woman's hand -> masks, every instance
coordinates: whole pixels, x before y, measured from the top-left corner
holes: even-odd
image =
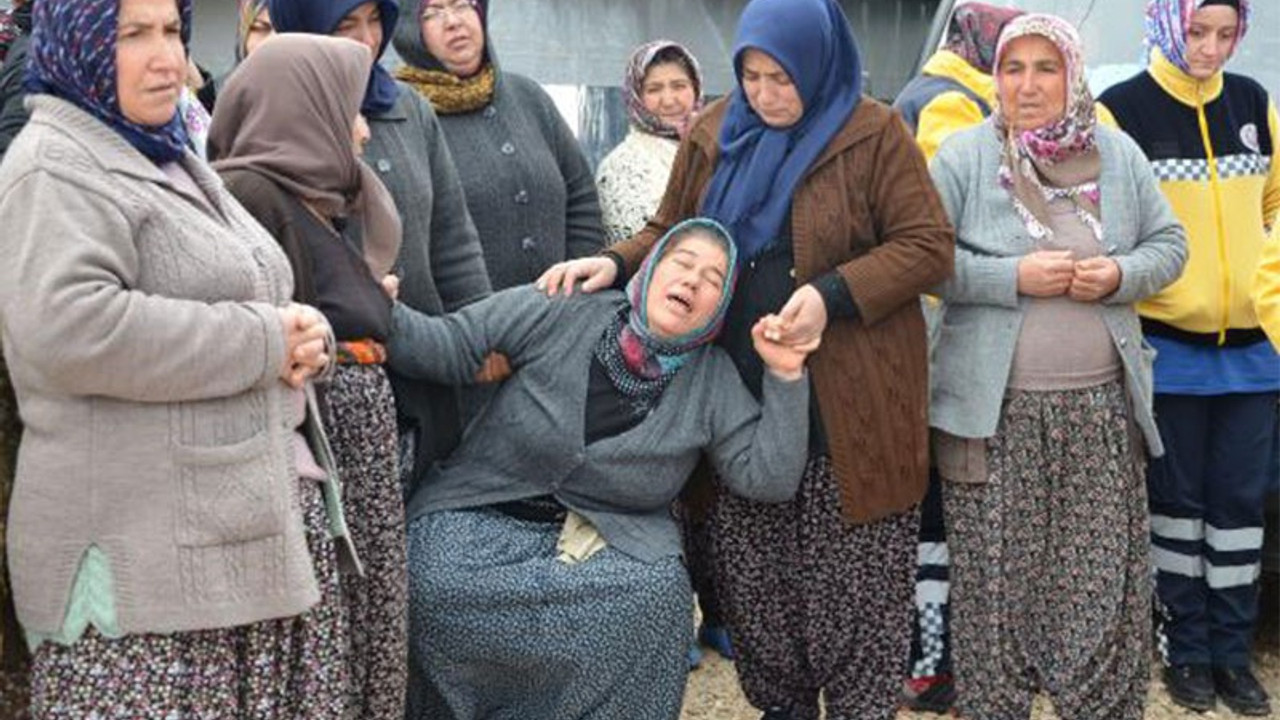
[[[308,306],[292,303],[277,310],[284,330],[286,346],[286,354],[279,375],[287,384],[296,389],[302,388],[308,380],[323,371],[331,361],[326,349],[326,343],[331,334],[329,323],[320,312]]]
[[[387,274],[382,279],[380,284],[383,290],[392,301],[397,300],[400,286],[400,281],[399,277],[393,274]]]
[[[825,302],[818,290],[810,285],[806,284],[797,289],[776,316],[770,316],[776,319],[769,325],[769,340],[797,347],[808,347],[812,342],[815,349],[828,322],[828,317]]]
[[[1036,297],[1052,297],[1066,294],[1071,287],[1075,273],[1075,265],[1071,251],[1038,251],[1022,256],[1017,267],[1017,289],[1020,294]]]
[[[770,339],[770,336],[779,334],[782,321],[778,315],[772,315],[761,318],[753,327],[751,333],[754,347],[769,370],[776,376],[785,381],[795,381],[803,377],[804,362],[809,354],[817,349],[820,343],[820,335],[811,341],[798,345],[787,344]]]
[[[565,296],[571,295],[575,284],[581,280],[583,292],[590,293],[612,286],[617,277],[617,266],[611,258],[597,256],[581,258],[557,263],[543,273],[536,283],[538,289],[546,292],[550,297],[563,290]]]
[[[1121,281],[1121,269],[1113,258],[1099,256],[1079,261],[1074,266],[1074,275],[1069,292],[1069,298],[1081,302],[1094,302],[1115,292]]]
[[[493,352],[487,355],[481,368],[475,375],[475,382],[480,383],[495,383],[507,379],[512,373],[509,359],[502,353]]]

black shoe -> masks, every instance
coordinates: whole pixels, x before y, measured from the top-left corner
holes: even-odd
[[[1213,675],[1208,665],[1194,664],[1165,666],[1162,676],[1166,688],[1173,701],[1178,705],[1199,712],[1211,710],[1215,705],[1215,692]]]
[[[791,714],[788,708],[774,706],[765,710],[760,720],[791,720]]]
[[[1226,705],[1236,714],[1248,716],[1269,716],[1271,712],[1268,695],[1259,682],[1248,667],[1214,667],[1212,673],[1213,684],[1217,694]]]

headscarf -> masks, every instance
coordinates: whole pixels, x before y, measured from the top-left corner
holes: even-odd
[[[250,30],[262,10],[268,6],[268,0],[238,0],[238,18],[235,51],[235,59],[237,64],[243,61],[247,53],[247,42]]]
[[[626,288],[629,304],[607,328],[596,348],[595,354],[605,368],[613,386],[630,399],[637,414],[643,414],[654,406],[675,374],[693,355],[694,351],[714,340],[724,323],[738,275],[737,248],[724,226],[708,218],[693,218],[675,225],[656,243]],[[719,302],[714,312],[702,326],[679,338],[659,338],[650,331],[646,308],[655,269],[670,247],[689,234],[707,234],[722,243],[727,255],[727,270]]]
[[[0,62],[3,62],[7,54],[9,48],[18,35],[18,27],[11,11],[4,10],[0,10]]]
[[[718,220],[728,228],[744,259],[753,258],[777,239],[790,212],[793,194],[807,171],[848,120],[861,99],[862,69],[859,52],[847,19],[836,0],[751,0],[742,13],[733,56],[738,85],[731,93],[719,137],[720,155],[700,212]],[[742,66],[745,50],[754,48],[768,54],[787,71],[803,102],[803,117],[790,127],[774,129],[766,125],[750,106],[742,88]]]
[[[119,107],[117,86],[116,41],[119,0],[41,0],[34,6],[33,27],[25,83],[28,92],[55,95],[76,105],[109,126],[146,157],[158,164],[176,161],[185,154],[188,144],[187,131],[177,110],[165,125],[154,127],[143,126],[127,119]],[[194,0],[176,0],[181,22],[181,39],[184,46],[189,44]]]
[[[1184,72],[1189,73],[1190,69],[1186,57],[1186,35],[1195,12],[1201,8],[1210,5],[1227,5],[1238,9],[1239,21],[1234,51],[1246,35],[1251,16],[1251,0],[1232,0],[1225,2],[1218,0],[1148,0],[1146,8],[1145,29],[1145,41],[1148,48],[1157,47],[1167,59]]]
[[[470,0],[478,15],[485,37],[481,68],[474,76],[463,78],[456,75],[428,50],[422,32],[421,12],[427,0],[409,0],[413,9],[413,13],[405,13],[398,24],[394,44],[406,65],[397,70],[396,77],[417,89],[432,105],[438,114],[445,115],[463,114],[477,111],[492,103],[498,84],[498,75],[487,27],[487,9],[484,0]]]
[[[351,40],[313,35],[279,34],[252,53],[229,78],[217,104],[209,144],[215,170],[247,169],[265,176],[331,218],[352,216],[363,223],[363,253],[373,275],[379,279],[391,269],[401,241],[401,224],[392,197],[375,172],[356,156],[351,131],[366,85],[371,59],[366,47]]]
[[[996,49],[1001,32],[1008,22],[1025,13],[1021,10],[974,2],[962,5],[954,11],[949,22],[944,48],[962,58],[970,65],[987,75],[993,74]]]
[[[395,0],[266,0],[275,31],[279,33],[305,33],[323,35],[332,35],[343,19],[356,8],[368,2],[375,2],[379,9],[382,27],[382,43],[374,60],[361,108],[366,117],[387,112],[393,107],[399,95],[400,88],[390,74],[379,62],[391,41],[399,14],[399,9]]]
[[[703,78],[696,57],[685,47],[671,40],[657,40],[637,47],[629,60],[623,84],[628,115],[633,126],[648,133],[674,139],[680,137],[688,128],[668,125],[645,107],[644,98],[645,78],[650,68],[654,65],[659,53],[669,49],[678,53],[683,60],[682,67],[689,72],[694,91],[695,100],[691,112],[691,116],[701,110],[703,103]]]
[[[1064,59],[1066,78],[1066,105],[1063,117],[1039,128],[1017,131],[1006,122],[998,102],[994,123],[1004,143],[999,178],[1001,185],[1010,192],[1016,210],[1033,238],[1044,241],[1053,235],[1048,223],[1048,203],[1059,198],[1073,201],[1077,214],[1100,241],[1102,234],[1097,180],[1101,172],[1101,160],[1096,145],[1094,100],[1086,80],[1081,40],[1074,27],[1061,17],[1044,14],[1030,14],[1011,20],[1002,35],[994,58],[997,70],[1010,41],[1027,36],[1041,36],[1052,42]]]

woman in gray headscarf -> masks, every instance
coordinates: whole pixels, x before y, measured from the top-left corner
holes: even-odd
[[[402,718],[407,656],[405,643],[406,591],[404,508],[398,483],[395,412],[390,383],[384,368],[395,281],[386,279],[401,243],[401,224],[389,191],[359,156],[370,130],[359,110],[373,59],[367,48],[352,40],[288,33],[263,44],[235,71],[220,98],[210,139],[215,166],[232,192],[285,249],[295,276],[295,299],[316,306],[329,319],[338,342],[337,367],[330,382],[323,386],[322,406],[350,514],[350,526],[365,573],[343,576],[342,588],[351,625],[351,707],[361,719]]]

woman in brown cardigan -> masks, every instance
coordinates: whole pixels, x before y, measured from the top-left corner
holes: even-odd
[[[690,216],[709,214],[732,229],[744,267],[720,342],[729,352],[748,387],[758,393],[763,369],[751,358],[749,330],[756,317],[778,311],[789,321],[782,340],[799,343],[821,335],[822,348],[810,357],[814,403],[807,472],[794,502],[769,506],[719,494],[712,515],[717,572],[722,588],[744,692],[770,718],[817,719],[820,692],[829,718],[890,718],[894,714],[902,663],[908,649],[918,511],[927,480],[927,352],[918,295],[951,274],[954,236],[920,154],[902,122],[885,105],[861,96],[859,56],[846,19],[834,0],[752,0],[742,16],[733,58],[740,87],[706,111],[680,149],[660,211],[644,230],[600,257],[558,264],[539,281],[551,293],[585,279],[584,291],[606,287],[635,270],[647,250],[668,227]]]

